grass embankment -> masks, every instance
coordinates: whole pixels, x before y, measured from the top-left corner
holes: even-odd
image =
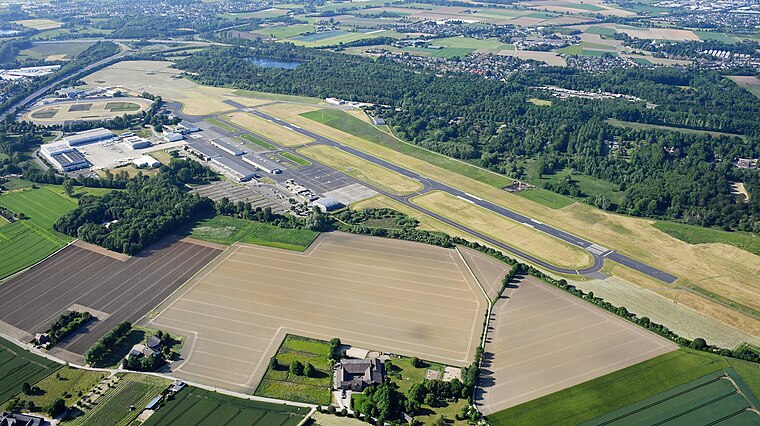
[[[12,397],[22,391],[22,383],[34,384],[59,369],[61,365],[55,362],[33,354],[0,337],[0,404],[4,403]]]
[[[572,246],[558,239],[489,211],[483,208],[443,192],[434,191],[411,199],[414,204],[473,229],[477,229],[495,239],[559,266],[576,269],[590,265],[593,261],[589,253],[577,247]]]
[[[414,193],[423,189],[423,185],[418,181],[407,177],[331,146],[321,145],[315,145],[299,149],[298,152],[312,159],[338,170],[378,188],[397,195],[405,195]]]
[[[668,222],[655,222],[653,226],[673,237],[690,244],[721,243],[731,245],[747,251],[760,256],[760,236],[756,236],[752,234],[743,232],[729,232],[721,230]]]
[[[122,373],[113,387],[108,387],[96,401],[84,410],[84,414],[65,424],[73,426],[80,425],[103,425],[124,426],[132,423],[140,412],[150,400],[159,395],[169,385],[169,381],[158,377],[126,373]],[[137,410],[130,410],[131,406],[137,407]]]
[[[166,401],[163,406],[144,423],[145,426],[154,426],[158,425],[167,426],[181,426],[190,424],[198,426],[215,426],[219,425],[238,426],[264,426],[268,425],[295,426],[302,420],[308,409],[241,399],[193,387],[187,387],[170,400]]]
[[[53,225],[57,218],[76,207],[76,203],[64,195],[60,195],[51,189],[46,187],[34,189],[10,192],[0,196],[0,205],[18,214],[24,214],[28,219],[17,220],[0,228],[0,279],[32,265],[64,246],[71,238],[52,230]]]
[[[222,215],[199,221],[190,232],[190,236],[203,240],[228,245],[238,242],[261,245],[298,251],[304,251],[320,233],[306,229],[281,228],[267,223],[250,221]]]
[[[301,116],[318,122],[393,150],[433,164],[451,172],[463,175],[498,188],[510,185],[513,181],[507,177],[454,159],[399,140],[369,124],[340,110],[330,109],[302,113]]]
[[[601,377],[488,416],[490,423],[495,426],[511,424],[530,425],[550,424],[555,425],[575,425],[623,407],[703,376],[710,373],[728,368],[729,364],[721,357],[707,353],[682,348],[672,352]]]
[[[329,358],[329,342],[295,336],[287,335],[275,356],[279,365],[277,369],[268,368],[254,395],[325,405],[329,405],[331,401],[332,369],[332,364]],[[316,371],[313,377],[300,376],[289,372],[289,365],[295,361],[300,361],[303,365],[312,364]]]

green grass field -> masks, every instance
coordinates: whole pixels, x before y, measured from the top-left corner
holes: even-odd
[[[110,102],[106,104],[105,109],[106,109],[112,112],[123,112],[136,111],[140,109],[140,105],[130,102]]]
[[[511,46],[500,42],[497,38],[479,39],[468,37],[449,37],[432,40],[432,44],[452,48],[481,49],[487,49],[500,50],[509,48]]]
[[[567,196],[543,189],[536,188],[538,189],[533,189],[517,192],[515,194],[521,197],[553,209],[560,209],[572,204],[576,201]]]
[[[193,387],[188,387],[181,391],[172,399],[164,403],[143,425],[148,426],[182,426],[186,425],[205,426],[225,425],[230,426],[266,426],[270,425],[289,426],[296,426],[304,417],[308,409],[241,399]]]
[[[623,121],[615,119],[607,119],[606,122],[611,125],[618,127],[637,129],[657,129],[669,131],[673,131],[688,134],[709,134],[715,137],[724,136],[745,138],[741,135],[714,131],[701,130],[677,127],[631,122]]]
[[[328,342],[291,335],[287,335],[275,356],[278,360],[279,366],[278,370],[268,369],[254,394],[261,396],[324,405],[329,405],[331,401],[332,365],[329,359],[329,346]],[[310,363],[315,367],[316,371],[315,377],[298,376],[289,372],[289,365],[294,361],[300,361],[304,366]]]
[[[713,32],[707,31],[693,31],[697,36],[700,40],[716,40],[728,44],[734,44],[737,42],[734,38],[729,36],[724,33]]]
[[[585,30],[585,32],[591,34],[595,34],[603,36],[607,36],[611,37],[618,32],[613,28],[602,27],[596,26],[592,26]]]
[[[730,372],[721,371],[709,374],[651,397],[642,400],[594,419],[583,424],[589,426],[593,425],[658,424],[669,422],[673,424],[709,424],[725,418],[728,422],[737,415],[742,413],[752,406],[731,380],[739,380],[738,378],[729,376]],[[760,415],[754,412],[755,421],[746,424],[760,424]]]
[[[578,187],[586,195],[577,199],[595,198],[597,196],[604,196],[614,203],[619,205],[623,200],[624,193],[617,190],[617,185],[611,182],[585,175],[575,172],[571,177]],[[544,174],[541,179],[528,177],[527,181],[541,189],[543,182],[557,182],[571,175],[571,170],[566,168],[551,174]],[[535,174],[532,169],[535,163],[530,161],[524,165],[528,176],[534,176]],[[574,197],[562,196],[572,201]],[[522,191],[527,193],[532,191]]]
[[[62,56],[62,59],[69,60],[73,59],[93,44],[92,42],[72,42],[70,43],[61,43],[39,44],[33,46],[33,48],[21,50],[17,58],[22,60],[27,58],[40,60],[45,59],[49,56],[60,57]]]
[[[399,140],[368,123],[339,110],[333,109],[326,109],[300,114],[305,117],[358,137],[427,162],[447,170],[479,181],[486,184],[499,188],[510,185],[513,181],[507,177],[454,159]]]
[[[445,58],[451,58],[458,57],[462,58],[471,53],[476,49],[471,48],[457,47],[446,47],[438,50],[433,50],[433,52],[430,56],[434,57]]]
[[[240,136],[247,141],[255,144],[265,149],[270,150],[277,148],[275,146],[252,135],[248,134],[244,134]]]
[[[267,223],[250,221],[221,215],[199,221],[190,232],[190,236],[203,240],[221,244],[230,245],[236,242],[255,244],[298,251],[304,251],[320,233],[311,230],[301,229],[281,228]]]
[[[102,425],[125,426],[133,422],[137,416],[150,400],[159,395],[170,383],[169,381],[158,377],[129,373],[121,374],[119,382],[113,387],[106,390],[91,407],[84,409],[84,414],[65,424],[73,426],[80,425]],[[138,410],[129,410],[133,404]]]
[[[75,203],[64,195],[57,194],[53,189],[43,187],[35,189],[10,192],[0,196],[0,205],[17,213],[24,213],[29,219],[19,220],[0,228],[0,280],[41,260],[65,245],[71,238],[52,230],[53,223],[63,214],[76,207]]]
[[[64,367],[58,370],[55,374],[51,374],[36,384],[42,390],[42,394],[30,396],[19,395],[20,399],[34,402],[36,406],[42,409],[48,406],[57,398],[63,398],[69,407],[81,399],[81,395],[85,394],[94,388],[101,380],[108,375],[105,373]]]
[[[653,226],[673,237],[691,244],[716,243],[722,243],[734,246],[760,256],[760,236],[738,231],[733,232],[729,232],[721,230],[669,222],[655,222]]]
[[[488,416],[490,423],[495,426],[512,424],[529,425],[576,425],[611,412],[711,373],[728,368],[728,364],[722,357],[708,353],[682,348],[638,364],[531,401]]]
[[[237,132],[238,130],[237,128],[231,125],[224,121],[214,118],[206,118],[205,121],[213,125],[223,129],[229,132]]]
[[[304,166],[309,166],[313,164],[309,161],[301,157],[286,151],[284,151],[279,153],[281,156],[299,165]]]
[[[0,337],[0,404],[4,404],[8,399],[21,392],[23,383],[34,384],[62,367],[60,364],[33,354]]]

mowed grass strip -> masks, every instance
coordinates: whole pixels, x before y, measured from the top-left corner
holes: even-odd
[[[168,380],[152,376],[127,373],[126,375],[121,376],[119,381],[114,387],[109,389],[99,397],[91,409],[85,409],[84,414],[67,423],[72,426],[81,425],[103,425],[124,426],[131,423],[150,400],[159,395],[170,384]],[[136,406],[138,410],[131,410],[130,406]]]
[[[125,112],[132,111],[136,111],[140,109],[140,105],[130,102],[110,102],[105,105],[105,109],[114,112],[119,112],[123,111]]]
[[[279,144],[285,146],[299,146],[314,141],[313,139],[289,129],[274,123],[245,112],[236,112],[225,116],[231,122],[240,126],[253,133],[258,134]]]
[[[583,250],[565,243],[560,240],[494,213],[444,192],[434,191],[411,199],[413,203],[430,211],[473,229],[477,229],[495,239],[559,266],[577,269],[590,265],[592,261],[590,254]]]
[[[218,215],[211,218],[200,220],[190,232],[190,236],[203,240],[221,244],[230,245],[236,242],[261,245],[297,251],[304,251],[315,239],[320,233],[306,229],[283,228],[267,223],[251,221],[227,216]]]
[[[495,426],[512,424],[529,425],[575,425],[652,396],[710,373],[728,368],[728,364],[722,357],[708,353],[683,348],[601,377],[488,416],[489,422]]]
[[[277,148],[273,145],[260,139],[255,137],[255,136],[248,134],[244,134],[240,136],[247,141],[255,144],[265,149],[270,150],[276,149]]]
[[[417,159],[427,162],[451,172],[459,174],[498,188],[510,185],[513,181],[507,177],[414,145],[397,139],[373,126],[340,110],[332,109],[324,109],[300,114],[302,116],[365,140],[375,143],[399,153],[408,155]],[[365,150],[361,147],[353,146],[358,149]],[[380,157],[393,161],[385,156]]]
[[[308,410],[304,408],[273,404],[232,397],[193,387],[187,387],[170,400],[166,401],[164,405],[145,422],[144,426],[154,426],[158,425],[167,426],[192,424],[197,426],[238,425],[255,426],[271,424],[286,426],[295,426],[301,421]],[[266,424],[265,419],[275,421]]]
[[[321,145],[315,145],[299,149],[298,152],[310,158],[372,185],[397,195],[403,195],[415,193],[423,189],[421,182],[407,177],[331,146]]]
[[[721,243],[731,245],[760,256],[760,236],[738,231],[731,232],[715,229],[669,222],[657,222],[652,225],[659,230],[664,232],[673,237],[690,244]]]
[[[35,355],[0,337],[0,404],[5,402],[15,395],[21,392],[23,383],[34,384],[63,366],[48,359]]]
[[[280,155],[285,158],[299,165],[304,166],[309,166],[313,164],[309,161],[301,157],[286,151],[282,151],[284,152],[280,152]]]

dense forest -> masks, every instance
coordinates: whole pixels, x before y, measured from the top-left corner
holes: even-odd
[[[408,67],[383,58],[375,59],[298,47],[291,44],[235,40],[248,46],[209,49],[178,62],[178,68],[198,73],[197,80],[203,84],[232,86],[245,89],[319,97],[336,97],[391,106],[375,109],[374,114],[384,116],[399,135],[415,144],[519,178],[527,160],[538,160],[541,174],[568,168],[616,184],[624,194],[618,205],[607,200],[597,200],[600,207],[634,215],[674,219],[705,226],[722,226],[760,233],[760,198],[752,197],[749,203],[738,202],[730,192],[730,181],[743,181],[750,194],[760,194],[760,177],[757,172],[734,168],[735,157],[760,158],[760,100],[714,71],[683,70],[674,68],[618,70],[594,75],[567,68],[546,67],[516,74],[505,81],[491,80],[469,74],[438,74]],[[526,101],[531,98],[549,96],[537,87],[546,85],[589,91],[599,90],[635,96],[645,101],[632,102],[623,98],[596,100],[573,98],[555,102],[550,107],[534,105]],[[621,128],[609,124],[607,119],[725,132],[738,136],[719,136],[652,129]],[[301,61],[301,65],[294,70],[259,67],[241,59],[255,56]],[[559,192],[572,192],[566,185],[552,185]],[[626,148],[615,152],[613,141]]]
[[[203,215],[213,213],[214,209],[213,203],[210,199],[189,193],[181,188],[184,184],[195,180],[208,178],[210,170],[194,161],[175,160],[168,166],[162,166],[158,174],[150,177],[139,175],[128,182],[124,191],[112,191],[102,197],[88,196],[81,197],[77,208],[60,217],[54,225],[54,229],[64,233],[118,252],[132,254]]]

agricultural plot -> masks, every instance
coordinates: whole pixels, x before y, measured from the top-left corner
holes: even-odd
[[[21,25],[28,28],[40,30],[45,30],[59,28],[63,25],[61,24],[63,23],[47,19],[30,19],[26,20],[13,21],[15,23]]]
[[[134,322],[171,293],[220,252],[217,248],[186,242],[167,239],[126,260],[122,257],[99,248],[91,249],[86,245],[75,243],[67,247],[45,261],[10,279],[0,287],[0,320],[13,328],[13,332],[21,339],[30,339],[34,333],[45,331],[51,322],[65,310],[76,304],[92,311],[97,320],[86,325],[84,329],[63,340],[53,351],[57,354],[81,361],[80,357],[94,342],[118,323],[124,321]]]
[[[76,207],[75,203],[47,188],[12,192],[0,196],[0,206],[7,208],[18,214],[22,213],[30,219],[18,220],[0,227],[0,280],[41,260],[66,244],[71,239],[52,230],[52,225],[59,216]]]
[[[27,58],[52,61],[53,60],[71,60],[75,58],[82,52],[92,45],[92,42],[73,42],[69,43],[53,43],[35,44],[32,48],[21,50],[18,56],[20,59]]]
[[[317,404],[325,406],[331,404],[332,375],[331,362],[329,358],[329,342],[287,335],[275,356],[278,362],[276,368],[269,367],[257,389],[255,394],[259,396]],[[314,367],[315,372],[312,377],[294,374],[289,371],[289,365],[295,361],[301,362],[304,366],[310,364]]]
[[[225,216],[216,216],[209,219],[205,219],[198,223],[190,232],[190,236],[203,240],[220,244],[230,245],[236,242],[261,245],[298,251],[304,251],[315,239],[320,233],[306,229],[281,228],[267,223],[257,222]]]
[[[106,388],[93,404],[89,404],[82,415],[65,424],[72,426],[87,425],[102,425],[125,426],[134,421],[141,409],[152,399],[160,394],[163,390],[167,388],[170,382],[165,379],[152,376],[136,374],[126,374],[122,373],[112,386]],[[131,408],[133,405],[137,410]]]
[[[494,307],[495,318],[485,346],[484,367],[476,399],[483,413],[491,414],[607,374],[675,350],[674,344],[571,295],[528,276],[521,280],[512,288],[508,288]]]
[[[710,374],[658,394],[584,423],[584,426],[638,424],[658,424],[669,422],[680,424],[733,424],[760,425],[760,416],[755,405],[759,405],[753,395],[743,393],[741,379],[729,370]]]
[[[754,76],[730,76],[726,78],[728,78],[735,82],[739,86],[744,88],[751,93],[760,99],[760,79]]]
[[[143,424],[147,426],[182,426],[190,424],[198,426],[215,426],[219,425],[238,426],[296,426],[304,417],[308,410],[307,408],[297,407],[267,403],[232,397],[193,387],[187,387],[166,403],[147,420]]]
[[[44,125],[61,124],[67,121],[82,120],[86,121],[111,119],[129,113],[134,113],[147,110],[151,106],[152,101],[141,98],[121,98],[125,101],[116,102],[104,101],[64,101],[33,108],[22,115],[22,119],[26,121],[30,121],[36,124]]]
[[[321,236],[305,253],[242,245],[233,246],[209,268],[159,308],[159,313],[146,321],[146,326],[188,336],[187,348],[192,348],[181,365],[173,368],[173,375],[194,381],[244,392],[253,392],[264,375],[270,358],[275,354],[286,333],[324,340],[338,337],[346,344],[412,356],[453,365],[465,365],[471,361],[478,343],[485,306],[483,294],[456,251],[416,243],[332,232]]]
[[[22,391],[22,384],[26,382],[31,384],[35,383],[59,369],[61,365],[55,362],[31,353],[8,341],[0,337],[0,405]]]

